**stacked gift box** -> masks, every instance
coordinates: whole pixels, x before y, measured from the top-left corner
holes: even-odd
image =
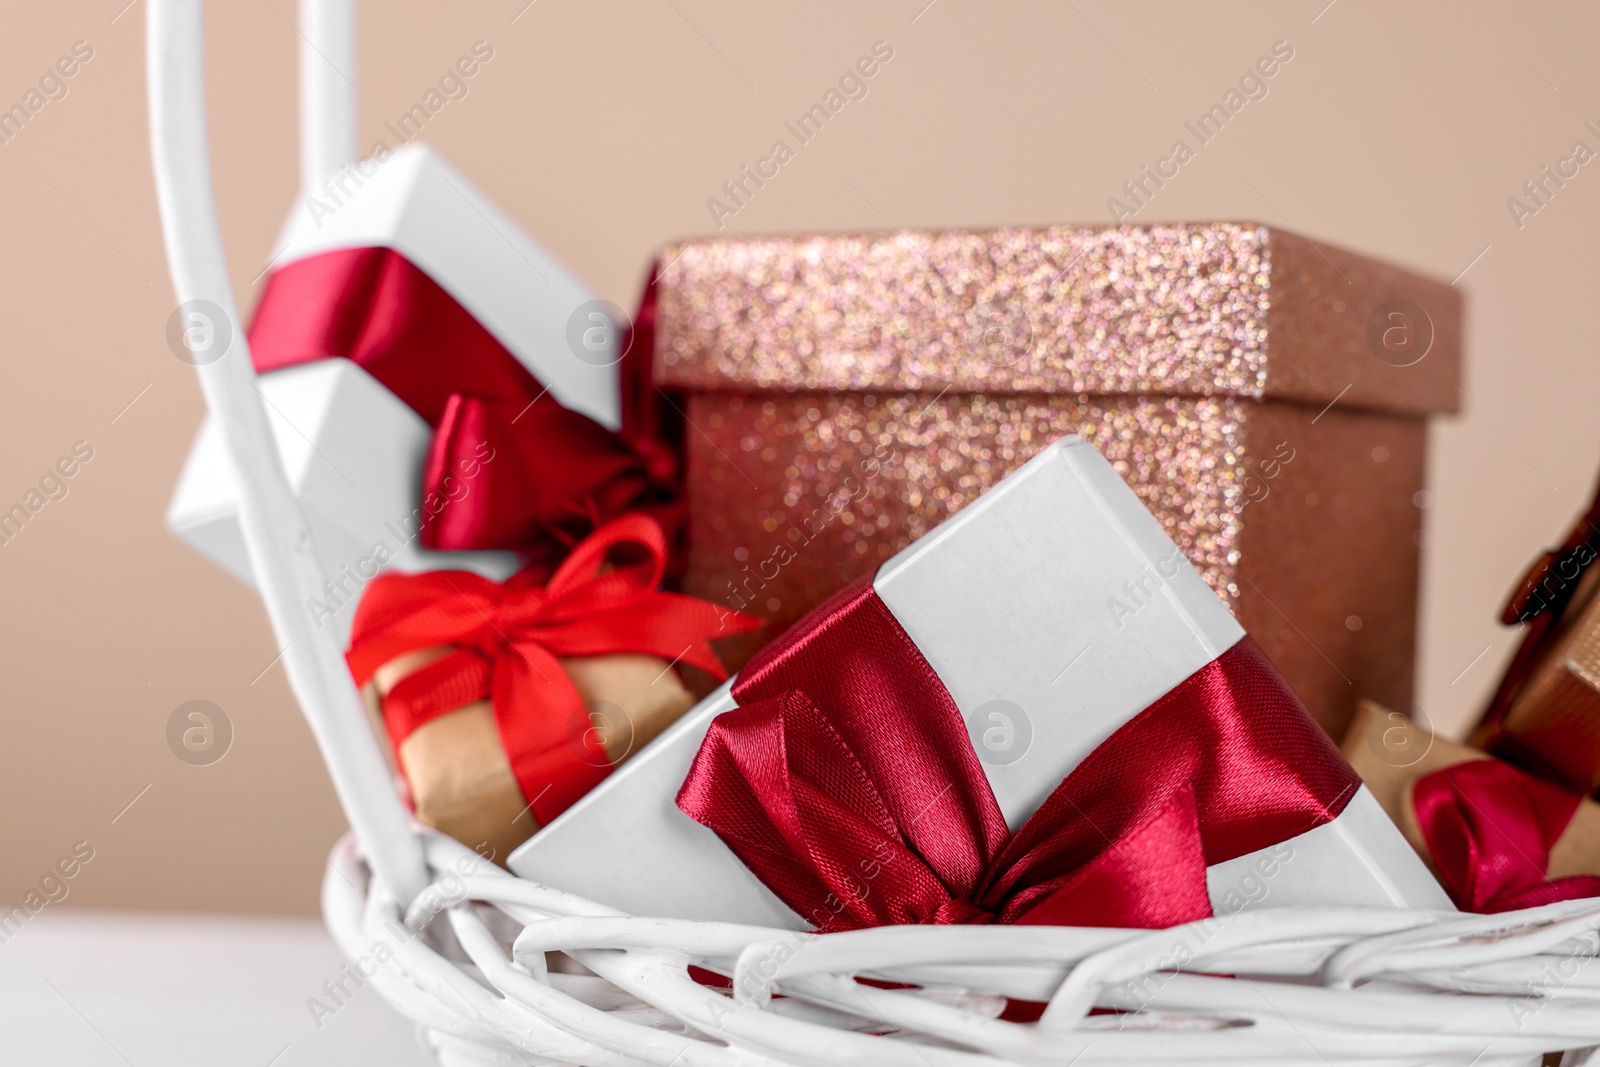
[[[1426,417],[1457,406],[1460,298],[1442,283],[1262,225],[1222,223],[718,239],[664,249],[631,330],[436,155],[414,146],[381,161],[333,219],[293,217],[250,333],[254,359],[329,584],[307,608],[345,644],[415,815],[528,878],[638,914],[833,930],[890,923],[1056,923],[1155,926],[1282,903],[1448,908],[1506,902],[1540,881],[1581,876],[1572,846],[1554,841],[1545,868],[1486,898],[1446,810],[1475,770],[1413,782],[1348,739],[1371,737],[1375,714],[1358,697],[1406,709],[1411,695]],[[190,542],[248,581],[230,465],[214,430],[202,429],[169,515]],[[1563,649],[1555,683],[1533,670],[1486,743],[1509,751],[1534,693],[1560,689],[1562,708],[1581,703],[1593,600],[1575,580],[1545,624]],[[1528,788],[1527,818],[1583,834],[1591,808]]]

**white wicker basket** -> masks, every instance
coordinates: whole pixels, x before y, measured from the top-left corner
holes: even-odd
[[[1267,908],[1158,931],[1051,927],[893,927],[818,936],[764,928],[635,917],[513,876],[453,841],[414,826],[399,801],[338,647],[297,607],[322,584],[305,522],[288,487],[259,399],[217,232],[206,139],[200,0],[149,0],[147,24],[153,158],[171,272],[179,301],[207,300],[227,314],[235,341],[226,357],[197,369],[208,404],[222,427],[241,477],[245,539],[294,689],[317,738],[354,831],[336,849],[322,888],[325,913],[355,985],[369,984],[410,1019],[442,1064],[576,1063],[603,1067],[788,1064],[942,1067],[986,1063],[1405,1064],[1537,1064],[1544,1053],[1565,1050],[1563,1066],[1600,1065],[1600,898],[1491,917],[1379,909]],[[301,0],[302,177],[309,187],[354,158],[353,23],[349,0]],[[1037,1024],[1002,1021],[1006,997],[1049,1003]],[[696,982],[690,965],[730,977],[731,991]]]

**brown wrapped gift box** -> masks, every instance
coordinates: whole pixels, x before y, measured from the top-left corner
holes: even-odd
[[[698,240],[665,249],[653,287],[653,353],[657,382],[690,424],[683,432],[690,505],[690,553],[683,591],[762,616],[772,624],[723,651],[733,667],[845,582],[859,579],[1057,438],[1079,433],[1108,456],[1285,674],[1325,728],[1340,737],[1361,692],[1405,708],[1411,706],[1420,516],[1413,499],[1423,482],[1426,415],[1458,408],[1461,302],[1454,288],[1367,258],[1253,223],[1210,223]]]
[[[1506,757],[1578,789],[1592,791],[1600,787],[1600,563],[1586,569],[1539,662],[1517,691],[1493,742],[1496,752],[1504,750]]]
[[[1371,792],[1425,860],[1430,858],[1411,800],[1415,783],[1426,775],[1461,762],[1491,758],[1479,750],[1438,738],[1407,718],[1371,702],[1363,701],[1342,746],[1343,752]],[[1546,875],[1551,879],[1580,874],[1600,875],[1600,804],[1588,799],[1581,803],[1568,826],[1552,848]]]
[[[408,781],[417,819],[501,862],[538,828],[504,751],[490,700],[479,700],[418,727],[402,742],[396,755]],[[693,705],[695,699],[666,661],[648,655],[617,654],[563,659],[561,665],[583,699],[612,765],[617,765],[667,727]],[[398,657],[377,672],[368,688],[374,707],[399,680],[450,651],[443,647]]]

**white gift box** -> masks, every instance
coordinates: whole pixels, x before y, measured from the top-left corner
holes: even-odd
[[[1022,722],[1003,723],[995,743],[1027,745],[1014,759],[992,750],[982,765],[1007,824],[1016,830],[1071,770],[1120,726],[1243,638],[1243,630],[1109,463],[1088,443],[1071,436],[1055,443],[961,512],[880,567],[874,590],[939,676],[967,721],[1000,698],[1019,708]],[[751,874],[717,836],[679,811],[674,800],[713,717],[736,706],[725,685],[512,854],[508,865],[517,874],[639,915],[809,927]],[[1360,788],[1336,819],[1271,848],[1210,866],[1208,892],[1218,914],[1264,904],[1347,904],[1451,909],[1444,892],[1364,786]]]
[[[319,623],[332,625],[342,647],[347,640],[361,586],[382,570],[468,569],[501,581],[516,571],[517,557],[511,552],[432,552],[419,548],[422,503],[418,499],[422,466],[431,431],[424,420],[362,369],[347,360],[325,360],[275,371],[260,378],[260,389],[290,485],[304,509],[329,588],[318,605],[307,605]],[[168,523],[187,543],[247,584],[253,584],[239,523],[235,476],[218,424],[208,417],[202,424],[168,510]],[[470,480],[456,483],[471,491]]]
[[[384,160],[350,165],[290,211],[275,267],[343,247],[389,247],[402,254],[459,302],[563,404],[614,430],[620,425],[620,395],[614,356],[616,338],[607,331],[587,334],[585,359],[577,358],[568,342],[568,321],[593,298],[586,288],[446,162],[426,146],[414,142]],[[398,524],[419,506],[420,473],[431,430],[423,420],[350,360],[332,359],[263,374],[259,382],[291,482],[303,506],[330,580],[370,555],[378,540],[400,550],[386,524]],[[187,543],[247,583],[252,582],[237,515],[235,477],[220,436],[208,415],[193,445],[167,513],[168,526]],[[414,548],[397,554],[387,566],[472,569],[496,579],[509,575],[516,562],[510,553],[418,553]],[[350,611],[338,613],[347,631]]]

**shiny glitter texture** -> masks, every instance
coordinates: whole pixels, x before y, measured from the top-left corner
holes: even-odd
[[[1268,306],[1263,230],[1251,227],[1189,229],[1162,227],[1130,231],[1070,229],[759,239],[700,243],[665,252],[664,260],[678,255],[660,297],[661,319],[672,324],[657,347],[658,362],[674,383],[696,389],[738,380],[759,389],[863,389],[1102,393],[1143,392],[1261,394],[1265,379],[1264,345]]]
[[[692,398],[689,416],[706,435],[689,448],[689,477],[692,499],[688,592],[731,604],[786,625],[844,583],[867,574],[1061,436],[1077,433],[1092,441],[1130,481],[1215,587],[1236,596],[1231,578],[1238,556],[1240,486],[1233,477],[1238,402],[1230,399],[1078,402],[1044,398],[904,394],[887,397],[813,394],[785,396],[709,396]],[[771,635],[752,637],[751,650]]]
[[[1121,227],[1053,227],[855,235],[709,239],[665,248],[657,278],[656,367],[660,381],[686,389],[931,391],[1003,393],[1225,395],[1297,400],[1321,406],[1340,393],[1345,405],[1416,414],[1458,409],[1461,300],[1452,287],[1325,244],[1251,223],[1201,223]],[[1394,323],[1373,316],[1397,301],[1415,308],[1419,359],[1377,357],[1373,341]]]
[[[1078,433],[1105,453],[1329,729],[1337,734],[1362,696],[1402,707],[1410,705],[1420,515],[1410,501],[1422,481],[1423,413],[1455,405],[1460,303],[1445,286],[1253,224],[1201,225],[716,240],[667,249],[657,284],[656,372],[662,386],[684,393],[691,553],[684,590],[768,619],[769,627],[724,649],[735,665],[845,583],[857,581],[1062,435]],[[1397,298],[1431,309],[1429,357],[1408,369],[1374,358],[1365,338],[1369,310]]]

